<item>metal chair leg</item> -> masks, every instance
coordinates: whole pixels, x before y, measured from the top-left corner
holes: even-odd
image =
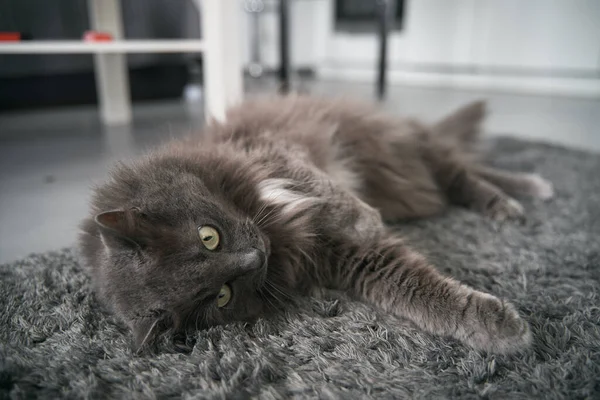
[[[382,100],[385,98],[387,86],[387,69],[388,47],[388,38],[396,8],[396,0],[377,0],[379,36],[379,46],[378,71],[376,92],[378,100]]]
[[[280,90],[283,94],[289,92],[290,88],[290,68],[289,45],[289,0],[280,0],[279,12],[280,16],[279,20],[280,52],[280,67],[279,71],[280,85]]]

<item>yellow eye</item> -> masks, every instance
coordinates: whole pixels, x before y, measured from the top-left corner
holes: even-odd
[[[217,297],[217,304],[219,308],[221,308],[228,304],[231,298],[232,292],[231,293],[231,288],[226,284],[221,287],[221,288],[219,293]]]
[[[198,229],[200,238],[203,245],[209,250],[214,250],[218,247],[220,240],[217,230],[212,227],[208,226],[203,226]]]

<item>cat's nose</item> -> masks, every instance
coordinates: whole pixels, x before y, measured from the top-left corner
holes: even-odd
[[[243,263],[244,269],[249,270],[247,271],[259,269],[265,265],[266,260],[266,256],[265,252],[257,248],[253,248],[243,256]]]

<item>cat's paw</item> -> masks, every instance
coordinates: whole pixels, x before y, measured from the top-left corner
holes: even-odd
[[[529,191],[532,196],[544,200],[548,200],[554,196],[554,188],[551,182],[543,178],[538,174],[527,174],[526,178],[529,184]]]
[[[520,317],[518,313],[512,304],[505,302],[491,295],[480,292],[473,295],[477,297],[473,305],[474,312],[471,316],[474,320],[466,325],[470,327],[471,331],[467,331],[465,341],[474,348],[494,353],[507,354],[514,353],[525,349],[531,345],[532,337],[528,323]]]
[[[508,220],[513,220],[524,221],[525,217],[525,210],[523,206],[516,200],[512,198],[508,197],[503,197],[486,210],[486,215],[496,221],[501,222]]]

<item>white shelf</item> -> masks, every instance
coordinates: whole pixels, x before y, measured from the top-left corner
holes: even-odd
[[[110,33],[115,40],[111,42],[86,42],[82,40],[70,40],[66,41],[44,40],[17,42],[0,42],[0,63],[2,54],[93,54],[100,115],[103,122],[109,125],[127,124],[132,121],[126,53],[206,53],[204,60],[204,75],[206,116],[218,119],[222,119],[228,106],[239,102],[243,95],[241,54],[239,29],[241,8],[238,0],[194,0],[201,21],[203,40],[194,39],[174,40],[123,40],[123,22],[121,11],[120,0],[87,0],[91,30]]]
[[[129,40],[123,41],[101,42],[67,41],[31,41],[0,43],[0,54],[84,54],[107,53],[167,53],[200,52],[204,51],[205,46],[202,40],[185,39],[183,40]]]

